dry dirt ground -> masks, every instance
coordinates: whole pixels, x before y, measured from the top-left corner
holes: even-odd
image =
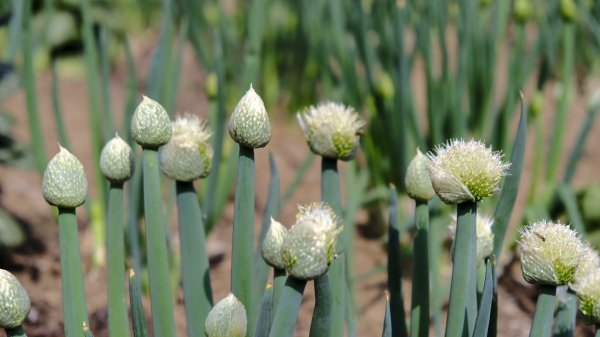
[[[29,291],[33,306],[25,328],[31,337],[63,336],[57,227],[51,209],[43,200],[40,189],[41,181],[36,172],[0,167],[0,181],[2,192],[0,203],[21,220],[31,234],[29,241],[15,252],[12,262],[3,268],[10,268]],[[285,113],[279,113],[274,121],[274,135],[268,147],[257,151],[257,187],[256,210],[259,215],[264,207],[269,176],[267,156],[269,151],[274,153],[281,177],[283,191],[290,184],[307,151],[302,135],[295,123],[282,117]],[[507,264],[500,283],[499,336],[510,337],[528,336],[536,290],[525,283],[521,276],[519,263]],[[82,160],[90,178],[92,164],[95,160],[89,150],[89,130],[87,94],[83,79],[65,79],[60,82],[63,107],[74,154]],[[81,211],[78,215],[82,254],[85,264],[85,283],[92,329],[97,337],[107,336],[106,285],[105,268],[91,268],[92,242],[88,216]],[[359,313],[358,336],[380,336],[384,313],[386,281],[384,272],[356,283]],[[215,230],[208,238],[210,244],[225,253],[223,259],[211,267],[211,278],[216,301],[228,294],[230,275],[230,247],[232,227],[232,202],[230,202]],[[204,74],[194,63],[190,52],[186,52],[181,88],[177,100],[177,111],[188,111],[206,117],[206,100],[202,89]],[[51,156],[57,152],[57,139],[51,111],[50,76],[45,71],[36,75],[47,153]],[[380,240],[357,235],[354,264],[357,275],[366,272],[386,261],[385,249]],[[296,204],[319,200],[319,169],[316,161],[289,203],[283,206],[281,221],[289,226],[293,221]],[[577,187],[599,179],[596,168],[600,160],[600,124],[596,122],[575,181]],[[1,104],[17,118],[14,136],[29,142],[24,94],[20,91]],[[125,69],[120,61],[113,73],[111,86],[114,111],[120,111],[123,104]],[[313,302],[312,289],[308,286],[298,324],[297,336],[307,336]],[[584,114],[584,103],[577,102],[567,125],[567,151],[572,146],[574,133],[578,130]],[[139,73],[145,75],[152,44],[140,40],[133,43]],[[176,295],[176,311],[178,335],[185,336],[185,324],[182,307],[182,295],[180,290]],[[523,186],[528,186],[530,159],[525,166]],[[590,331],[579,326],[576,336],[586,336]],[[365,225],[366,217],[361,211],[357,216],[359,224]],[[410,290],[410,277],[404,279],[404,290]],[[176,233],[176,219],[171,219],[172,232]],[[528,150],[528,159],[534,150],[530,140]],[[262,220],[257,215],[255,222],[257,230]],[[520,195],[517,205],[522,204],[524,196]],[[578,94],[575,100],[583,100]],[[546,116],[552,116],[550,108]],[[204,188],[201,181],[198,188]]]

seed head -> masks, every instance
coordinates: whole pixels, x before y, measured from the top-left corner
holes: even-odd
[[[122,139],[117,135],[107,143],[102,150],[100,157],[100,169],[105,177],[112,182],[120,183],[126,181],[133,175],[134,167],[134,160],[131,147]]]
[[[427,201],[431,199],[435,196],[435,192],[433,189],[428,169],[429,163],[429,159],[422,154],[418,148],[417,150],[417,154],[410,163],[407,169],[405,179],[405,185],[407,193],[412,199],[423,201]]]
[[[598,253],[587,243],[582,243],[582,250],[580,254],[581,258],[580,262],[574,276],[569,285],[572,289],[577,290],[582,283],[584,279],[595,273],[600,269],[600,257]]]
[[[168,114],[164,108],[157,102],[145,96],[144,96],[142,101],[138,106],[133,114],[131,126],[132,136],[137,143],[143,147],[157,148],[167,143],[171,137],[171,122]]]
[[[502,177],[506,175],[510,164],[502,162],[502,154],[487,147],[481,141],[466,141],[462,140],[452,140],[441,146],[435,148],[435,154],[430,153],[429,157],[431,161],[429,168],[433,188],[443,202],[449,204],[455,204],[467,201],[479,201],[494,194]]]
[[[325,102],[317,105],[308,107],[304,112],[297,114],[297,118],[306,138],[311,151],[316,154],[327,158],[347,160],[354,158],[359,145],[359,136],[366,123],[356,112],[352,107],[344,106],[343,104],[332,102]]]
[[[42,184],[42,190],[45,200],[50,204],[60,208],[73,208],[81,205],[85,200],[87,192],[87,182],[81,162],[66,149],[60,147],[60,151],[50,161],[44,173]]]
[[[184,181],[191,181],[196,179],[205,177],[210,173],[213,151],[211,146],[208,141],[211,135],[205,123],[195,116],[191,115],[185,115],[177,118],[172,124],[172,136],[169,142],[160,148],[159,155],[160,167],[163,173],[173,180]]]
[[[521,250],[521,263],[523,275],[526,281],[532,284],[559,285],[563,285],[568,283],[572,280],[581,261],[581,255],[584,249],[582,242],[575,232],[566,225],[559,223],[541,221],[532,224],[521,230],[520,242]]]
[[[16,277],[6,270],[0,269],[0,328],[14,328],[20,326],[26,318],[29,313],[31,305],[29,296]]]
[[[600,324],[600,271],[597,268],[579,282],[576,291],[575,289],[579,302],[579,309],[587,320],[594,324]]]
[[[229,133],[233,140],[239,144],[251,148],[260,148],[266,146],[270,140],[271,136],[271,127],[268,115],[262,99],[254,90],[251,84],[250,88],[240,100],[234,110],[230,118],[228,126]]]
[[[208,314],[205,323],[205,331],[206,337],[245,337],[247,329],[247,320],[246,311],[242,303],[231,293],[215,305]]]
[[[485,261],[485,259],[493,255],[494,234],[492,230],[494,219],[478,213],[476,217],[476,261],[477,265]],[[455,239],[456,227],[456,219],[457,218],[453,217],[452,222],[450,226],[451,235],[453,240]]]
[[[315,278],[325,273],[334,257],[334,251],[337,237],[341,232],[343,227],[337,227],[337,217],[331,208],[324,203],[315,203],[305,206],[300,206],[298,214],[296,216],[296,222],[289,231],[284,245],[283,254],[283,258],[286,269],[290,275],[296,278],[306,280]]]
[[[285,264],[283,258],[284,243],[286,239],[288,231],[281,223],[271,218],[271,223],[263,242],[261,251],[264,260],[270,265],[275,268],[281,269],[285,269]]]

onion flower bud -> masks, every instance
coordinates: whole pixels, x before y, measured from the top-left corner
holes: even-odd
[[[100,169],[105,177],[112,182],[121,183],[130,179],[134,171],[134,161],[132,149],[126,142],[117,135],[106,144],[102,150],[100,157]]]
[[[252,149],[265,147],[271,139],[271,127],[268,115],[262,99],[254,90],[251,85],[250,88],[246,93],[239,101],[232,114],[229,121],[228,126],[229,133],[232,139],[239,144]]]
[[[414,200],[427,201],[431,199],[435,196],[435,192],[433,189],[431,180],[428,169],[429,163],[429,159],[421,153],[419,149],[417,149],[417,153],[408,166],[405,177],[405,185],[407,194]]]
[[[266,263],[275,268],[281,269],[285,269],[285,264],[283,257],[284,243],[287,237],[288,231],[281,223],[271,218],[271,223],[269,229],[266,234],[261,249],[262,256]]]
[[[62,208],[74,208],[83,204],[86,198],[87,190],[87,182],[81,162],[72,154],[64,148],[60,147],[60,152],[51,159],[44,173],[42,184],[42,192],[45,199],[51,205]]]
[[[7,271],[0,268],[0,328],[14,328],[20,326],[26,318],[29,313],[31,306],[30,298],[24,288],[14,275]]]
[[[136,109],[133,115],[131,125],[131,130],[133,138],[136,142],[143,147],[157,148],[167,143],[171,137],[172,130],[169,116],[165,109],[157,102],[145,96]]]
[[[247,329],[247,320],[246,311],[242,303],[231,293],[215,305],[207,315],[205,323],[205,331],[206,337],[245,337]]]

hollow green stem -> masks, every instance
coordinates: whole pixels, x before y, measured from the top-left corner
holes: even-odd
[[[388,262],[387,266],[388,276],[388,285],[390,301],[392,331],[393,337],[403,337],[408,336],[408,332],[405,318],[404,301],[402,285],[402,272],[401,259],[400,236],[400,232],[397,219],[397,196],[395,187],[391,186],[390,191],[389,226],[388,227]]]
[[[273,289],[272,312],[273,319],[277,310],[277,306],[283,290],[285,286],[286,278],[287,278],[285,269],[274,268]]]
[[[146,323],[144,305],[143,307],[142,297],[139,284],[140,283],[133,269],[129,269],[129,287],[130,307],[132,324],[133,332],[134,337],[148,337],[147,325]]]
[[[345,298],[345,292],[346,286],[341,263],[332,263],[327,273],[331,284],[337,285],[331,289],[331,309],[329,312],[330,318],[322,317],[324,323],[329,319],[331,323],[331,336],[342,336],[344,332],[345,312],[346,303]],[[341,217],[340,186],[338,169],[337,168],[337,159],[322,158],[321,177],[321,196],[322,200],[330,205],[338,217]],[[348,247],[343,247],[339,241],[336,247],[336,252],[348,250]],[[345,236],[343,232],[339,236],[341,237]],[[349,230],[345,227],[343,231]]]
[[[10,328],[5,329],[5,330],[7,337],[27,337],[27,335],[23,329],[22,326],[17,326],[19,327],[12,328],[8,329]]]
[[[273,311],[273,288],[271,284],[267,284],[267,285],[263,293],[263,297],[261,301],[260,313],[258,318],[257,325],[254,337],[268,337],[271,325],[274,312]]]
[[[108,276],[108,327],[110,336],[127,336],[129,333],[129,322],[126,309],[125,280],[124,224],[123,205],[123,183],[112,183],[109,190],[108,220],[107,227],[107,250],[108,258],[107,262]]]
[[[165,337],[175,337],[175,328],[172,291],[170,284],[165,228],[161,201],[160,180],[158,162],[158,153],[156,149],[143,148],[143,173],[144,217],[146,228],[146,242],[148,262],[149,282],[153,327],[155,335]]]
[[[82,269],[76,216],[74,208],[58,208],[59,214],[58,218],[59,228],[60,253],[62,288],[63,310],[65,337],[77,337],[81,335],[81,330],[82,322],[88,322],[86,300]]]
[[[210,279],[210,269],[206,246],[203,220],[195,189],[192,182],[176,181],[176,187],[181,253],[181,266],[187,327],[188,336],[202,336],[204,332],[204,323],[208,314],[212,307],[212,289]]]
[[[231,288],[232,292],[242,303],[245,307],[248,319],[248,327],[247,331],[254,331],[255,317],[253,302],[254,279],[252,270],[254,253],[253,241],[254,235],[254,209],[255,187],[255,174],[254,149],[239,145],[238,167],[235,198],[234,205],[234,221],[232,251],[231,280]]]
[[[556,300],[556,286],[548,285],[541,285],[539,288],[539,293],[536,305],[536,308],[532,325],[530,332],[529,337],[544,337],[550,335],[555,308]]]
[[[475,284],[471,284],[471,280],[475,274],[476,236],[476,214],[477,206],[476,202],[465,202],[457,205],[457,218],[456,237],[454,245],[453,260],[453,264],[447,323],[445,337],[459,337],[463,336],[463,330],[469,329],[470,323],[465,326],[465,322],[472,317],[465,317],[467,307],[471,296],[476,296]]]
[[[554,327],[553,336],[560,337],[574,337],[578,303],[577,294],[569,288],[564,292],[564,296],[559,296],[559,300]]]
[[[298,313],[302,300],[305,287],[307,282],[304,280],[299,280],[292,277],[288,277],[285,283],[285,286],[277,305],[277,309],[273,321],[269,337],[293,337]]]
[[[331,288],[327,272],[314,280],[315,298],[315,306],[312,317],[309,336],[312,337],[324,337],[331,336],[331,329],[332,325],[330,312],[332,304],[332,299]],[[342,261],[334,261],[334,263],[339,263]]]
[[[428,250],[429,230],[429,210],[427,201],[416,201],[416,233],[414,239],[412,273],[413,280],[412,287],[411,322],[410,329],[411,337],[424,337],[428,336],[429,328],[429,258]]]

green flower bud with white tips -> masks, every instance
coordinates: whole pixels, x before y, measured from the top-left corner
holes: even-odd
[[[479,201],[494,194],[497,190],[497,186],[502,177],[506,175],[510,164],[502,162],[502,154],[487,147],[481,142],[472,140],[466,141],[462,140],[452,140],[443,145],[435,148],[435,154],[428,154],[431,162],[429,169],[433,188],[443,202],[450,204],[455,204],[470,201]]]
[[[211,146],[208,141],[211,135],[205,123],[196,116],[190,115],[186,115],[177,118],[172,124],[172,136],[169,142],[160,148],[159,153],[159,157],[160,167],[163,173],[173,180],[184,181],[191,181],[196,179],[205,177],[210,173],[213,151]]]
[[[478,265],[484,262],[486,258],[491,257],[493,254],[494,234],[492,230],[492,227],[494,220],[493,218],[478,214],[476,216],[476,236],[477,240],[476,247],[476,261],[477,265]],[[455,215],[452,219],[452,222],[450,226],[451,235],[453,240],[455,239],[456,227],[456,218]]]
[[[578,282],[578,286],[575,290],[579,301],[579,309],[587,320],[594,324],[600,324],[600,271],[597,269]]]
[[[541,221],[532,224],[524,228],[521,232],[521,236],[519,241],[521,248],[521,263],[523,275],[526,281],[532,284],[543,285],[563,285],[568,283],[572,280],[581,261],[581,255],[584,247],[580,239],[574,231],[564,224]]]
[[[26,291],[14,275],[7,271],[0,268],[0,328],[14,328],[20,326],[26,318],[29,313],[31,305],[30,299]]]
[[[231,116],[228,125],[229,133],[232,139],[239,144],[249,148],[261,148],[267,145],[271,137],[271,127],[268,115],[262,99],[254,90],[251,85],[249,89],[244,96],[240,99]]]
[[[308,107],[304,112],[297,114],[297,118],[307,140],[309,146],[312,152],[323,157],[334,159],[338,159],[347,161],[354,157],[359,146],[359,137],[366,123],[356,112],[352,107],[347,107],[342,104],[333,102],[325,102],[317,105]]]
[[[583,243],[582,245],[581,260],[576,271],[574,276],[569,285],[572,289],[577,290],[583,280],[593,274],[600,269],[600,256],[589,244]]]
[[[87,192],[87,182],[81,162],[72,154],[64,148],[60,147],[60,152],[51,159],[44,173],[42,184],[42,192],[45,199],[49,204],[62,208],[74,208],[81,205],[85,201]]]
[[[172,131],[170,118],[165,109],[157,102],[145,96],[136,109],[133,115],[131,125],[131,130],[133,138],[136,142],[143,147],[157,148],[165,144],[170,140]]]
[[[283,257],[283,250],[288,231],[281,223],[271,218],[271,223],[263,242],[261,251],[263,259],[272,267],[280,269],[285,269],[285,265]]]
[[[117,135],[107,143],[102,150],[100,157],[100,169],[105,177],[112,182],[119,183],[125,182],[133,175],[134,169],[134,161],[132,149],[127,143]]]
[[[247,320],[246,311],[242,303],[231,293],[215,305],[207,315],[205,323],[205,331],[206,337],[245,337],[247,330]]]
[[[316,203],[306,206],[300,206],[298,214],[296,216],[296,222],[289,231],[284,244],[283,257],[287,272],[292,276],[298,279],[306,280],[313,279],[325,273],[334,257],[334,250],[337,239],[343,228],[337,226],[337,218],[333,210],[326,203]]]
[[[405,179],[405,185],[407,194],[413,199],[421,201],[427,201],[431,199],[435,196],[435,192],[433,189],[428,169],[429,161],[417,148],[417,153],[407,168]]]

